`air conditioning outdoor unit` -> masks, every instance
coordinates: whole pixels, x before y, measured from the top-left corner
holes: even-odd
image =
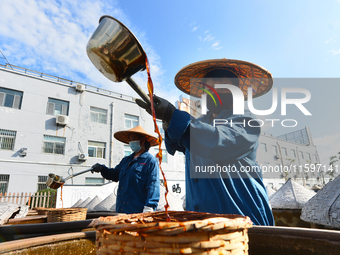
[[[67,125],[69,121],[69,117],[65,115],[57,115],[56,119],[56,123],[60,125]]]
[[[79,153],[78,156],[78,160],[84,160],[84,161],[88,159],[88,154],[83,153]]]
[[[275,155],[276,160],[277,159],[280,159],[280,155]]]
[[[85,90],[85,85],[81,84],[76,84],[76,87],[75,87],[77,91],[84,92]]]

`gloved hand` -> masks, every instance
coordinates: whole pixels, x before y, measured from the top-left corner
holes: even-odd
[[[153,212],[154,211],[152,207],[144,206],[143,210],[143,214],[145,212]]]
[[[164,122],[170,123],[173,114],[176,108],[171,103],[164,99],[155,95],[154,96],[154,105],[156,118],[161,120]],[[151,116],[152,114],[151,109],[151,105],[146,103],[142,100],[140,99],[136,99],[135,101],[140,107],[145,109]]]
[[[99,174],[102,170],[102,165],[98,163],[97,163],[93,165],[92,168],[91,173],[98,172]]]

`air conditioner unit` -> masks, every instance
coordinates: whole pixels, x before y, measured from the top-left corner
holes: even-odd
[[[280,159],[281,158],[280,155],[275,155],[276,160],[277,159]]]
[[[65,115],[57,115],[56,119],[56,123],[60,125],[67,125],[69,121],[69,117]]]
[[[85,90],[85,85],[81,84],[76,84],[76,87],[75,87],[77,91],[84,92]]]
[[[88,159],[88,154],[83,153],[79,153],[78,156],[78,160],[84,160],[84,161]]]

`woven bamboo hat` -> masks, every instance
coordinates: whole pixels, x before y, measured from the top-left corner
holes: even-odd
[[[222,58],[224,59],[215,59],[196,62],[182,68],[175,76],[175,83],[178,88],[185,93],[192,96],[200,97],[203,92],[200,88],[204,86],[199,82],[199,78],[203,78],[209,72],[216,69],[225,69],[235,74],[239,79],[239,87],[246,97],[248,88],[248,87],[252,87],[253,93],[253,98],[263,95],[269,91],[273,84],[272,74],[267,70],[260,66],[249,62],[238,60],[228,59]],[[190,78],[198,78],[195,82],[190,82]]]
[[[119,131],[114,134],[114,137],[118,140],[124,143],[129,144],[129,135],[133,133],[139,135],[145,136],[148,142],[149,140],[150,146],[155,146],[159,143],[157,143],[157,138],[149,134],[140,126],[137,126],[133,128],[125,131]]]

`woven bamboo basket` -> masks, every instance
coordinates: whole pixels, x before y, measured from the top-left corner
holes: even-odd
[[[172,211],[168,213],[172,221],[167,222],[167,216],[165,212],[156,212],[114,216],[102,217],[95,221],[97,255],[117,254],[126,255],[134,254],[145,255],[196,254],[204,255],[243,254],[248,254],[248,236],[247,229],[252,226],[251,220],[247,217],[236,215],[229,215],[189,212],[184,212]]]
[[[86,220],[87,208],[65,208],[51,209],[51,207],[47,213],[47,221],[48,223],[55,222],[64,222],[73,221]]]
[[[35,210],[38,214],[39,215],[47,215],[48,210],[50,210],[50,208],[38,207],[32,209]]]

